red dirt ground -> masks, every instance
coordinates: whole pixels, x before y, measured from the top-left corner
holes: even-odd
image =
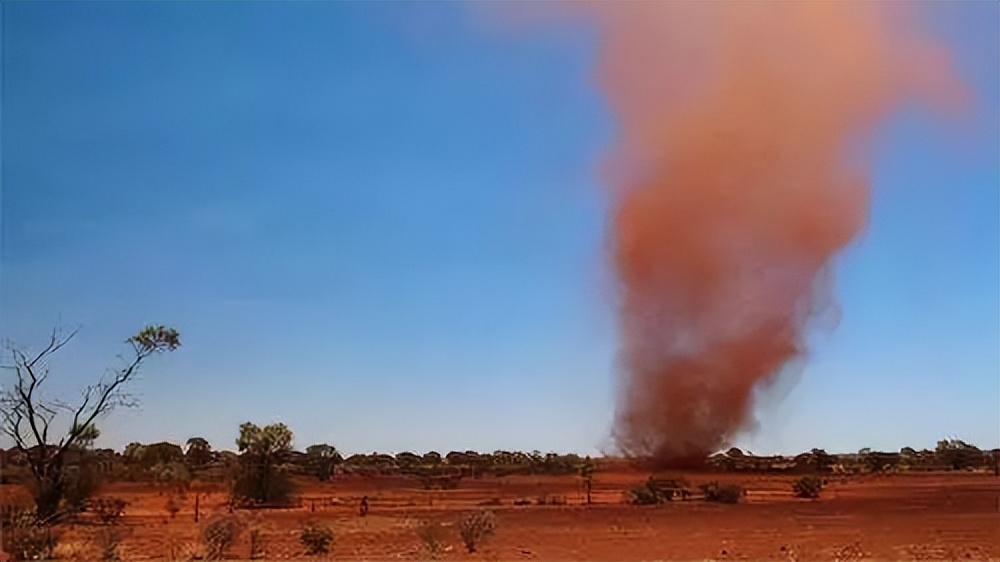
[[[336,535],[332,553],[319,559],[354,560],[427,560],[431,557],[415,529],[426,520],[444,523],[445,550],[439,558],[447,560],[982,560],[1000,560],[1000,479],[992,475],[964,473],[916,474],[833,478],[818,500],[796,499],[790,492],[792,476],[729,474],[687,474],[693,486],[711,480],[741,483],[748,493],[740,505],[714,504],[691,500],[644,508],[622,504],[622,492],[645,480],[646,474],[623,470],[595,475],[592,505],[586,505],[578,477],[519,476],[463,480],[457,490],[424,491],[412,480],[395,477],[371,478],[341,477],[329,483],[306,482],[299,491],[304,500],[302,508],[236,512],[244,523],[259,526],[267,560],[305,558],[296,532],[302,522],[313,517],[329,525]],[[120,497],[130,502],[121,525],[124,536],[121,551],[124,560],[158,560],[204,551],[199,545],[200,530],[213,515],[227,514],[223,493],[201,496],[202,523],[193,523],[193,494],[189,493],[175,519],[170,519],[164,506],[168,497],[150,486],[120,483],[106,486],[100,495]],[[466,553],[454,525],[462,515],[489,508],[497,515],[497,530],[475,554]],[[89,523],[62,527],[62,557],[84,560],[98,527]],[[229,554],[232,559],[246,559],[249,553],[249,533],[244,530]],[[568,505],[534,505],[536,496],[565,496]],[[364,519],[356,514],[361,496],[368,495],[372,511]],[[533,505],[513,506],[518,498],[530,498]],[[5,486],[3,493],[8,500],[16,490]],[[479,505],[497,498],[500,505]]]

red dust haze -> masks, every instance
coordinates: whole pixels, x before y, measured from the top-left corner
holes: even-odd
[[[622,378],[614,436],[623,452],[652,459],[662,466],[699,463],[753,425],[753,393],[805,359],[804,335],[824,311],[832,310],[832,259],[864,229],[868,214],[869,192],[866,143],[877,126],[905,103],[917,101],[942,110],[964,110],[968,93],[954,73],[948,53],[919,30],[919,3],[860,2],[667,2],[506,4],[491,21],[519,25],[582,18],[597,25],[597,79],[620,128],[604,170],[612,201],[609,240],[613,266],[620,285],[620,357]]]
[[[964,98],[945,52],[917,34],[903,6],[871,3],[797,2],[652,2],[586,5],[582,9],[600,22],[599,82],[621,127],[616,149],[609,162],[607,179],[614,189],[610,242],[621,292],[620,326],[623,381],[614,434],[621,449],[671,465],[705,458],[751,424],[754,389],[773,380],[783,367],[805,355],[803,340],[811,321],[830,304],[830,260],[864,229],[870,192],[863,147],[866,135],[904,101],[916,99],[949,109]]]

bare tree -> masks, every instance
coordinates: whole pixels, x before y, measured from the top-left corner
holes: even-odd
[[[52,356],[73,339],[78,330],[65,333],[57,327],[52,332],[47,345],[40,351],[33,354],[8,342],[4,346],[12,362],[1,366],[14,374],[13,380],[0,394],[0,405],[3,411],[2,432],[12,439],[16,448],[26,455],[34,482],[33,493],[38,519],[52,522],[59,514],[59,506],[65,492],[66,478],[65,461],[67,451],[89,444],[98,435],[95,422],[118,407],[132,407],[138,404],[136,399],[125,391],[129,382],[136,377],[142,364],[152,355],[174,350],[181,345],[177,331],[160,325],[146,327],[124,342],[132,348],[129,357],[119,355],[124,364],[116,369],[109,369],[98,382],[85,387],[76,403],[46,397],[45,392],[49,374],[48,362]],[[70,417],[69,429],[56,441],[53,423],[60,414]]]

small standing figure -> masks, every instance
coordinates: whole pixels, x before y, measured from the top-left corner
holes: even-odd
[[[367,496],[363,496],[360,503],[360,508],[359,513],[361,517],[366,516],[369,510],[369,505]]]

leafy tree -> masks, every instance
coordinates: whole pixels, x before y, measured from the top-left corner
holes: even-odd
[[[53,330],[47,344],[36,354],[7,342],[4,349],[12,359],[2,367],[13,373],[13,379],[0,394],[0,405],[3,411],[2,432],[13,440],[16,448],[26,455],[33,480],[33,494],[38,518],[48,521],[57,518],[67,483],[66,453],[92,443],[97,436],[95,422],[118,407],[129,407],[137,404],[137,400],[126,392],[127,385],[136,377],[145,361],[155,354],[176,350],[181,344],[178,331],[161,325],[146,327],[124,342],[130,346],[129,357],[119,356],[123,365],[109,371],[95,383],[85,387],[76,403],[44,397],[49,374],[48,364],[51,357],[71,341],[76,334],[75,330],[66,335],[58,328]],[[56,440],[53,423],[60,414],[69,417],[68,431]]]
[[[422,458],[411,452],[402,452],[395,455],[395,461],[398,466],[403,469],[409,469],[421,463]]]
[[[942,440],[937,443],[935,454],[939,461],[953,470],[960,470],[974,466],[981,463],[983,458],[982,451],[976,447],[959,439],[950,439],[948,440]]]
[[[92,447],[94,442],[101,435],[99,430],[95,425],[91,424],[85,427],[73,427],[70,432],[76,432],[78,436],[77,441],[80,448],[88,448]]]
[[[335,447],[325,444],[315,444],[306,448],[306,454],[308,463],[310,468],[320,481],[328,481],[332,474],[335,465],[343,461],[342,457]]]
[[[137,442],[131,442],[124,448],[122,455],[126,463],[140,464],[145,450],[145,446]]]
[[[166,442],[160,442],[143,446],[140,457],[140,464],[145,468],[153,468],[160,465],[175,464],[182,463],[185,457],[183,449],[177,444]]]
[[[212,459],[212,449],[207,440],[201,437],[192,437],[186,441],[186,448],[185,457],[188,464],[193,467],[198,467],[209,463]]]
[[[250,422],[240,425],[240,434],[236,441],[240,455],[241,473],[234,484],[234,494],[261,503],[279,503],[287,501],[291,490],[290,482],[281,468],[291,450],[293,435],[290,429],[282,423],[271,424],[262,428]]]

